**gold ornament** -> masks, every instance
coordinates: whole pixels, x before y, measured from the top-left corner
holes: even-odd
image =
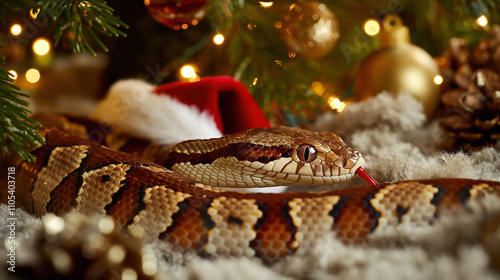
[[[394,95],[406,92],[410,94],[418,100],[422,102],[425,114],[429,120],[433,117],[439,103],[440,90],[438,85],[434,82],[434,78],[439,74],[439,69],[434,59],[424,50],[417,46],[410,43],[409,32],[408,28],[403,25],[400,17],[393,15],[389,15],[383,19],[383,48],[369,55],[361,64],[354,82],[354,94],[358,100],[365,100],[381,92],[386,91]]]
[[[333,13],[329,10],[325,4],[313,1],[310,2],[296,3],[290,6],[289,11],[282,15],[281,20],[276,23],[276,27],[279,31],[281,39],[286,45],[288,50],[295,53],[300,56],[307,58],[319,58],[330,52],[336,44],[339,38],[338,23]]]

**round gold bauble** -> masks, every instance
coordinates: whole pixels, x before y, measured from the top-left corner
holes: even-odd
[[[394,95],[407,92],[418,100],[422,102],[425,113],[428,119],[432,118],[439,104],[439,98],[440,94],[439,85],[435,84],[434,79],[439,73],[438,67],[434,59],[425,51],[419,47],[410,43],[405,43],[394,46],[380,49],[367,57],[361,64],[354,82],[354,91],[355,97],[359,100],[365,100],[381,92],[386,91]]]
[[[325,4],[313,1],[297,3],[290,6],[289,10],[281,16],[281,20],[275,25],[279,31],[281,39],[285,44],[290,52],[294,52],[299,56],[307,58],[319,58],[330,52],[336,44],[339,38],[338,23],[334,15]]]

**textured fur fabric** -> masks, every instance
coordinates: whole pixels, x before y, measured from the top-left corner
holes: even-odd
[[[158,279],[310,279],[456,279],[500,279],[500,274],[492,267],[489,257],[478,238],[483,222],[500,213],[500,200],[490,199],[471,206],[474,214],[466,213],[454,219],[442,214],[433,226],[419,230],[402,229],[371,240],[362,247],[345,246],[336,240],[333,233],[318,241],[317,251],[303,258],[291,257],[271,267],[264,266],[257,259],[221,259],[209,260],[190,255],[181,255],[171,251],[168,245],[158,241],[144,246],[150,250],[154,250],[159,261]],[[365,169],[380,182],[442,177],[459,177],[500,181],[500,146],[469,152],[446,153],[443,148],[448,144],[436,121],[426,122],[421,105],[410,96],[400,94],[395,98],[388,94],[381,94],[367,101],[350,105],[341,115],[323,115],[315,125],[315,130],[327,130],[339,133],[350,146],[359,150],[364,154],[367,164]],[[16,236],[22,245],[18,261],[28,257],[34,248],[29,241],[32,235],[40,231],[42,226],[39,221],[21,210],[17,210],[19,225]],[[7,235],[6,221],[2,220],[0,224],[0,237],[3,241]],[[345,183],[341,187],[363,184],[360,179]],[[6,254],[3,246],[0,252],[0,260],[5,263]],[[0,209],[0,215],[6,218],[8,210],[3,205]],[[9,272],[5,269],[0,272],[0,276]]]
[[[186,105],[167,95],[152,93],[155,87],[140,80],[123,80],[115,83],[110,89],[105,99],[100,102],[92,114],[94,118],[107,123],[111,123],[123,131],[133,136],[150,139],[153,143],[169,145],[189,139],[200,139],[217,138],[222,136],[216,125],[214,118],[207,111],[202,112],[194,105],[190,106]]]

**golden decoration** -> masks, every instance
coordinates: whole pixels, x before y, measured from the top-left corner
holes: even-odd
[[[361,64],[354,82],[354,94],[358,100],[365,100],[381,92],[386,91],[394,95],[396,95],[406,92],[410,94],[418,100],[422,102],[425,113],[428,119],[432,119],[439,103],[440,90],[439,86],[434,82],[434,78],[439,74],[439,69],[435,61],[426,51],[419,47],[410,43],[409,31],[407,27],[403,25],[401,18],[394,15],[390,15],[384,18],[383,23],[382,39],[384,47],[368,56]]]
[[[325,4],[319,2],[311,1],[310,2],[296,3],[290,6],[289,10],[281,16],[281,20],[274,25],[278,29],[281,38],[290,52],[294,52],[299,56],[307,58],[319,58],[324,56],[332,50],[338,41],[339,36],[338,23],[334,15]]]

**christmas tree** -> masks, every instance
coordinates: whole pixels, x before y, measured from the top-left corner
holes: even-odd
[[[407,1],[240,1],[207,0],[161,1],[150,0],[132,2],[91,0],[87,1],[9,1],[0,2],[1,9],[3,48],[7,58],[2,57],[0,93],[3,109],[0,118],[1,147],[4,155],[14,151],[26,159],[32,159],[23,147],[43,141],[36,131],[36,123],[30,119],[26,101],[18,97],[27,97],[26,91],[36,93],[40,70],[52,68],[55,58],[74,52],[86,52],[99,56],[106,56],[98,51],[108,51],[110,61],[102,87],[104,89],[116,80],[127,77],[138,77],[151,83],[160,84],[177,80],[195,80],[202,76],[226,75],[233,76],[247,86],[255,98],[274,123],[293,125],[308,123],[320,112],[331,110],[342,111],[353,97],[353,85],[361,62],[369,55],[380,49],[383,44],[382,34],[384,16],[391,14],[399,16],[410,31],[410,41],[435,57],[447,50],[451,37],[465,38],[471,46],[488,37],[493,25],[500,22],[499,1],[463,1],[441,0]],[[21,78],[21,73],[25,73],[32,78]],[[16,61],[15,56],[23,57],[22,62]],[[94,96],[102,96],[101,92],[88,94]],[[29,50],[38,42],[38,49]]]

